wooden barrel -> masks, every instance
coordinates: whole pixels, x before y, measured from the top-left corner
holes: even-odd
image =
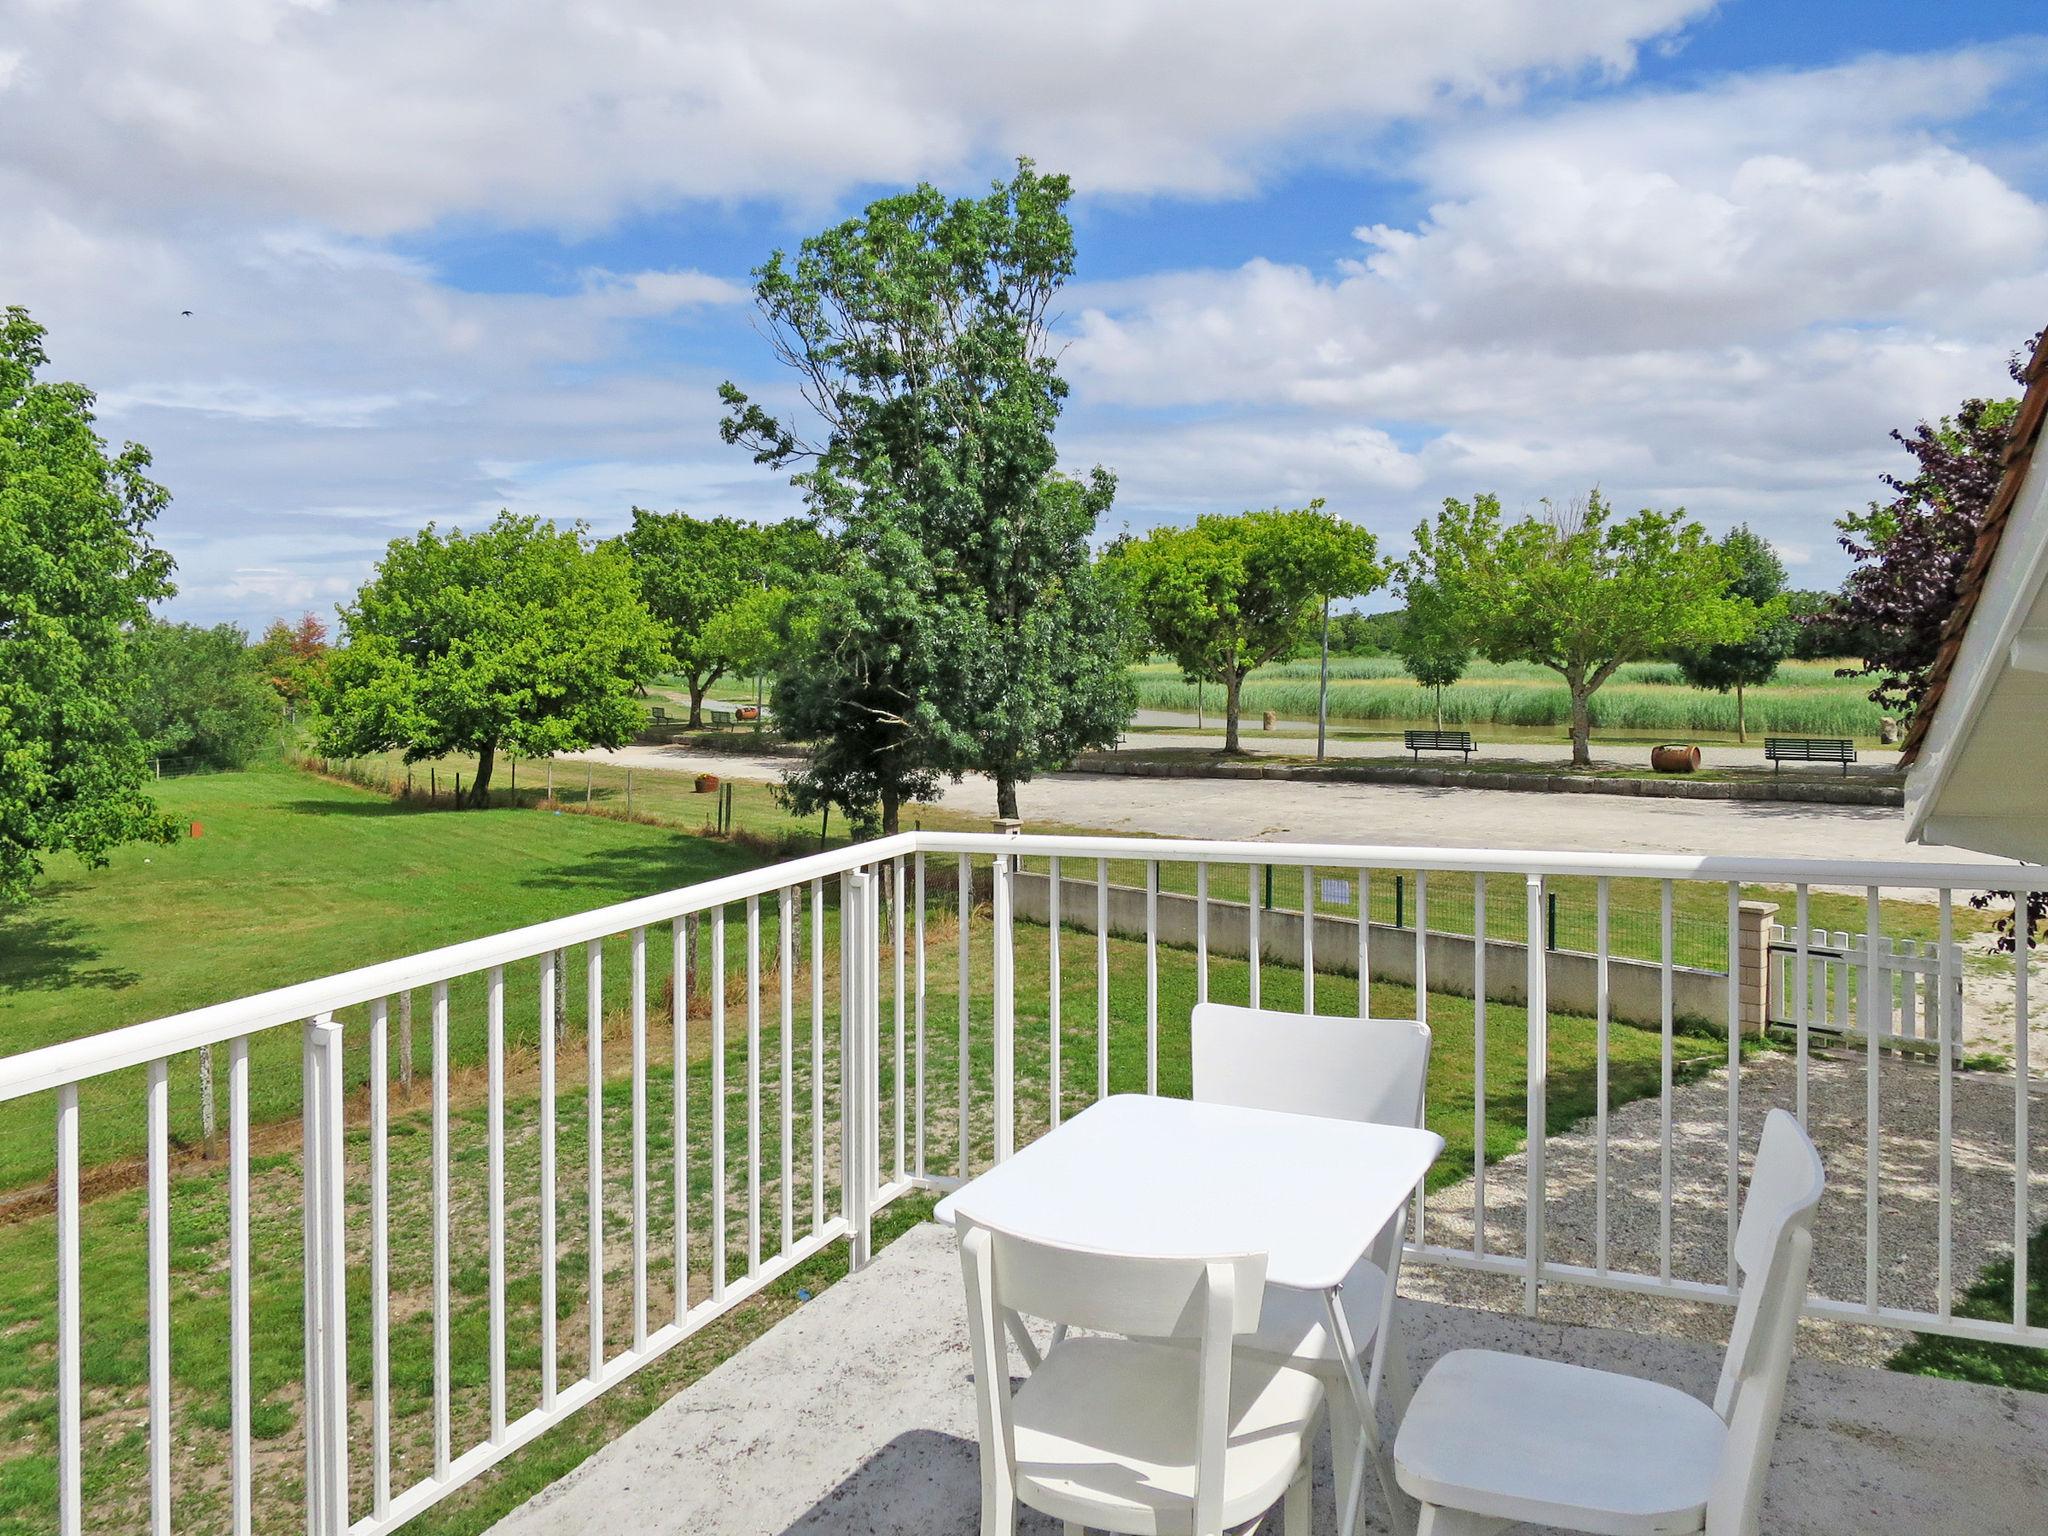
[[[1666,743],[1657,746],[1652,749],[1651,764],[1656,771],[1667,773],[1691,773],[1700,766],[1701,754],[1698,745]]]

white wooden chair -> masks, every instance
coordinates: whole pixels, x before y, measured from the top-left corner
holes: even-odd
[[[1764,1129],[1735,1242],[1742,1285],[1713,1405],[1659,1383],[1567,1364],[1486,1351],[1454,1351],[1431,1368],[1396,1436],[1394,1458],[1399,1485],[1423,1504],[1418,1536],[1481,1536],[1523,1522],[1614,1536],[1664,1536],[1668,1533],[1754,1536],[1811,1257],[1813,1216],[1823,1189],[1823,1165],[1795,1118],[1774,1109]]]
[[[1192,1019],[1193,1098],[1239,1106],[1403,1126],[1420,1126],[1431,1044],[1429,1028],[1414,1021],[1328,1017],[1207,1003],[1196,1006]],[[1324,1380],[1328,1395],[1339,1508],[1356,1493],[1351,1484],[1352,1454],[1362,1429],[1337,1343],[1331,1338],[1321,1294],[1269,1287],[1257,1331],[1239,1341],[1239,1351],[1271,1356],[1314,1371]],[[1391,1286],[1398,1272],[1402,1219],[1394,1220],[1343,1283],[1340,1299],[1355,1348],[1363,1355],[1380,1335],[1383,1315],[1390,1316]],[[1412,1386],[1405,1353],[1392,1330],[1375,1353],[1386,1358],[1397,1409],[1406,1404]]]
[[[1232,1341],[1258,1321],[1266,1264],[1264,1255],[1173,1258],[1131,1257],[1054,1246],[963,1221],[961,1243],[980,1442],[983,1536],[1012,1536],[1020,1503],[1064,1521],[1069,1536],[1090,1528],[1139,1536],[1217,1536],[1284,1503],[1284,1536],[1310,1536],[1310,1446],[1325,1394],[1316,1376],[1275,1363],[1235,1358]],[[1062,1335],[1013,1393],[1005,1343],[1006,1316],[1019,1312],[1089,1332]]]

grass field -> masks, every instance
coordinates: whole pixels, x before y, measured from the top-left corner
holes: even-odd
[[[1735,697],[1689,687],[1673,664],[1646,662],[1624,666],[1590,701],[1594,729],[1605,733],[1733,738],[1737,726]],[[1837,661],[1787,662],[1772,685],[1747,691],[1746,716],[1751,736],[1770,733],[1847,737],[1875,744],[1883,714],[1867,697],[1867,681],[1836,677]],[[1499,664],[1475,660],[1461,682],[1443,691],[1444,723],[1456,727],[1563,730],[1569,720],[1569,694],[1555,674],[1529,663]],[[1329,710],[1332,720],[1356,724],[1434,724],[1433,694],[1411,681],[1394,658],[1341,658],[1332,660]],[[1247,681],[1241,699],[1244,716],[1254,721],[1267,709],[1294,720],[1315,718],[1318,662],[1309,659],[1257,669]],[[1171,663],[1151,662],[1136,669],[1140,707],[1194,712],[1198,693]],[[1222,703],[1220,688],[1203,689],[1206,712],[1217,715]]]

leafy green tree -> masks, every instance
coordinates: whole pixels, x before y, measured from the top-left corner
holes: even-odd
[[[952,625],[941,615],[930,555],[915,533],[879,517],[868,515],[835,544],[833,562],[791,601],[783,616],[783,657],[772,697],[779,730],[787,737],[811,744],[806,760],[786,774],[778,793],[794,813],[809,816],[836,804],[857,835],[899,832],[903,804],[936,796],[942,782],[935,710],[934,657]]]
[[[307,612],[295,624],[277,617],[249,649],[249,656],[259,675],[281,699],[295,707],[306,702],[317,690],[324,676],[330,647],[326,625],[317,615]]]
[[[251,665],[246,633],[232,623],[206,627],[150,620],[136,627],[130,642],[136,682],[127,708],[147,754],[190,759],[212,768],[231,769],[245,767],[269,741],[279,721],[280,701]]]
[[[1125,631],[1094,585],[1089,536],[1114,494],[1114,479],[1099,470],[1081,482],[1058,476],[1052,435],[1068,388],[1058,372],[1048,316],[1075,259],[1068,180],[1020,162],[1014,176],[981,198],[948,199],[931,185],[871,203],[862,214],[804,241],[794,261],[778,251],[755,274],[755,303],[777,358],[796,372],[808,413],[780,419],[726,383],[724,435],[766,465],[803,465],[796,477],[821,525],[849,533],[860,548],[902,533],[932,553],[932,590],[858,633],[895,636],[915,616],[946,617],[948,650],[920,641],[911,648],[947,662],[920,680],[932,730],[921,737],[934,771],[991,775],[1002,815],[1016,814],[1018,785],[1084,747],[1114,741],[1136,700],[1125,670]]]
[[[1347,657],[1369,657],[1383,655],[1397,650],[1404,622],[1404,613],[1400,610],[1372,613],[1348,612],[1333,614],[1331,622],[1331,649],[1333,655]]]
[[[319,737],[322,751],[340,757],[401,748],[410,763],[462,751],[478,758],[469,803],[485,805],[497,751],[536,756],[626,743],[645,721],[635,692],[665,661],[665,631],[642,604],[626,555],[611,543],[590,547],[581,528],[560,529],[535,517],[502,513],[490,527],[475,534],[427,528],[412,538],[393,541],[373,578],[343,612],[347,643],[331,657]]]
[[[1405,564],[1405,585],[1434,587],[1480,652],[1493,661],[1529,660],[1559,673],[1570,692],[1573,765],[1590,766],[1590,698],[1623,664],[1662,650],[1739,642],[1753,632],[1760,616],[1754,604],[1729,593],[1730,557],[1681,512],[1644,510],[1619,521],[1596,489],[1587,499],[1504,525],[1496,496],[1480,494],[1470,505],[1448,498],[1435,521],[1416,528],[1416,551]]]
[[[1382,585],[1387,573],[1372,535],[1329,514],[1318,499],[1305,508],[1204,515],[1189,527],[1163,527],[1120,545],[1111,556],[1136,610],[1143,614],[1155,645],[1173,659],[1189,679],[1217,680],[1224,688],[1226,720],[1225,752],[1240,751],[1240,694],[1245,677],[1256,667],[1295,656],[1306,643],[1324,600],[1360,596]]]
[[[1728,593],[1753,605],[1759,613],[1755,629],[1744,639],[1674,653],[1682,673],[1694,686],[1722,693],[1735,692],[1739,741],[1746,741],[1745,689],[1768,684],[1795,646],[1799,634],[1789,616],[1784,565],[1770,545],[1744,525],[1730,530],[1720,544],[1731,565]]]
[[[1431,583],[1411,582],[1407,594],[1407,604],[1395,647],[1405,669],[1418,685],[1433,690],[1435,725],[1443,729],[1443,688],[1454,685],[1463,675],[1473,655],[1470,638],[1459,625],[1451,606]]]
[[[20,307],[0,312],[0,901],[24,898],[48,854],[69,850],[90,866],[103,866],[112,847],[135,840],[164,841],[172,829],[145,792],[147,766],[142,743],[125,710],[131,669],[127,631],[147,618],[149,604],[171,594],[172,560],[150,542],[149,528],[169,498],[147,475],[149,454],[133,443],[112,454],[94,430],[93,393],[77,383],[43,381],[45,331]]]
[[[699,519],[680,512],[658,513],[634,508],[632,528],[621,538],[646,607],[668,628],[671,660],[689,691],[689,726],[701,726],[704,700],[710,688],[723,676],[756,672],[770,660],[777,613],[821,548],[816,535],[800,525],[763,525],[726,517]]]

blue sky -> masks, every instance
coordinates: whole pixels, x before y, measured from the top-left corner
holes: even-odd
[[[505,504],[615,532],[635,504],[777,517],[794,507],[787,486],[716,440],[718,380],[770,397],[787,388],[749,322],[745,275],[769,251],[920,177],[970,192],[1021,152],[1074,175],[1081,265],[1062,310],[1073,396],[1060,435],[1064,461],[1115,468],[1122,490],[1106,531],[1321,495],[1396,548],[1442,496],[1496,490],[1512,508],[1601,486],[1624,505],[1684,505],[1715,528],[1747,520],[1778,544],[1802,584],[1840,578],[1829,522],[1895,461],[1887,430],[2004,385],[2002,360],[2048,317],[2048,48],[2018,4],[1703,3],[1697,0],[1452,0],[1442,4],[1054,4],[1002,9],[903,1],[852,11],[784,2],[682,23],[654,0],[324,4],[319,0],[112,1],[96,8],[37,2],[0,18],[0,295],[48,324],[56,368],[100,390],[107,433],[147,442],[176,500],[159,533],[181,565],[175,616],[249,624],[347,600],[387,541],[428,521],[477,524]]]

